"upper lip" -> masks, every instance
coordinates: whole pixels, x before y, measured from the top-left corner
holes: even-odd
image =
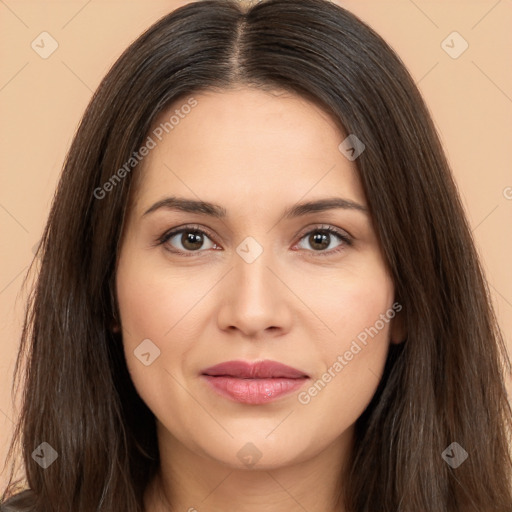
[[[205,369],[202,372],[203,375],[214,376],[228,376],[238,378],[251,378],[255,379],[260,378],[300,378],[309,377],[305,372],[284,364],[275,361],[267,360],[252,362],[237,360],[224,362]]]

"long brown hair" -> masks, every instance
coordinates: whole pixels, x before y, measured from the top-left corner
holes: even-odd
[[[349,512],[434,511],[512,511],[510,432],[512,417],[502,374],[504,365],[510,372],[510,363],[491,305],[488,290],[451,172],[428,110],[404,64],[380,36],[351,13],[326,0],[267,0],[248,7],[235,0],[204,0],[181,7],[158,21],[136,40],[115,63],[94,94],[70,148],[39,249],[40,265],[37,282],[29,300],[15,372],[19,380],[24,356],[26,363],[23,403],[8,457],[20,444],[28,489],[14,496],[13,470],[2,500],[1,511],[141,512],[143,492],[159,466],[154,416],[139,397],[128,374],[120,335],[112,332],[111,321],[118,315],[114,286],[118,244],[137,165],[101,199],[95,194],[142,145],[157,115],[178,98],[207,90],[223,91],[238,85],[292,91],[326,108],[347,134],[355,134],[367,147],[355,162],[403,311],[408,338],[400,345],[391,347],[384,375],[373,399],[356,424],[356,437],[348,482],[340,483],[340,498]],[[57,461],[44,470],[34,461],[31,453],[45,441],[58,453]],[[470,455],[457,469],[445,462],[442,455],[454,441]]]

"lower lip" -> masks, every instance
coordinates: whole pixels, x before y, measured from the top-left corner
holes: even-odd
[[[263,404],[271,402],[278,398],[297,390],[300,389],[309,378],[299,378],[295,379],[285,378],[251,379],[247,379],[224,376],[215,377],[213,376],[204,375],[202,376],[216,392],[237,402],[249,404]]]

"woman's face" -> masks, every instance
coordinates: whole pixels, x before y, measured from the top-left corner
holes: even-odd
[[[157,419],[159,440],[179,453],[190,453],[234,467],[257,465],[268,468],[303,461],[325,450],[349,445],[354,423],[373,397],[382,374],[390,341],[401,341],[395,317],[394,290],[372,223],[351,151],[338,149],[345,137],[322,110],[298,96],[242,89],[221,93],[202,93],[175,103],[155,124],[147,142],[148,152],[143,161],[143,173],[126,221],[116,276],[122,335],[127,364],[136,389]],[[267,359],[298,370],[290,375],[278,368],[265,375],[263,365],[241,374],[242,364],[215,371],[206,369],[227,361],[258,362]],[[212,203],[217,207],[189,210],[171,205],[170,197],[183,201]],[[300,208],[300,204],[336,199],[338,206]],[[164,236],[180,228],[184,232]]]

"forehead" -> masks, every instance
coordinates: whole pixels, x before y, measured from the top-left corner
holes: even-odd
[[[140,210],[149,203],[170,194],[202,199],[233,206],[237,205],[248,214],[258,208],[270,208],[315,196],[338,195],[362,203],[366,202],[354,162],[348,160],[338,148],[345,136],[336,122],[325,110],[304,98],[285,91],[268,92],[247,87],[223,92],[204,92],[183,97],[176,101],[155,121],[149,135],[154,142],[154,147],[144,159],[141,170],[141,178],[136,195],[136,207]]]

